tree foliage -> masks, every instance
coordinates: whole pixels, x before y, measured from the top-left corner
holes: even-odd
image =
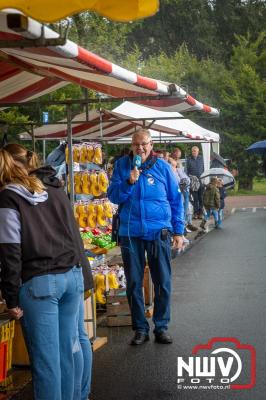
[[[93,13],[85,13],[74,15],[71,19],[70,39],[93,52],[137,73],[183,86],[190,94],[203,102],[221,108],[221,118],[212,119],[202,115],[191,114],[190,117],[206,128],[219,132],[222,138],[221,153],[232,160],[239,170],[239,187],[252,187],[252,178],[259,172],[258,165],[259,157],[249,156],[244,149],[252,143],[266,137],[265,126],[266,104],[265,99],[266,89],[265,85],[266,57],[266,2],[262,0],[160,0],[160,12],[151,18],[126,24],[109,21]],[[33,120],[41,124],[41,111],[50,111],[50,121],[65,118],[65,108],[60,106],[51,106],[41,109],[20,107],[10,111],[1,111],[0,120],[21,121]],[[43,99],[65,100],[70,98],[77,99],[85,96],[83,89],[73,85],[69,85],[54,93],[46,96]],[[73,114],[83,111],[82,107],[73,105]],[[17,125],[9,129],[14,136],[18,130]],[[97,97],[95,93],[89,92],[90,97]]]

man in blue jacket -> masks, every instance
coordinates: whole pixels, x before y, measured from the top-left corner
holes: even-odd
[[[108,190],[108,196],[111,201],[120,206],[120,218],[119,237],[127,284],[127,297],[131,309],[133,330],[135,334],[131,342],[132,345],[140,345],[149,340],[149,324],[145,317],[145,313],[142,287],[143,283],[144,270],[146,262],[145,255],[146,253],[154,287],[154,312],[153,316],[155,340],[159,343],[166,344],[172,343],[172,338],[167,332],[170,315],[171,271],[171,235],[173,235],[173,246],[178,249],[182,248],[184,227],[182,198],[177,179],[170,165],[163,160],[156,157],[152,150],[153,146],[149,130],[141,129],[132,135],[132,154],[121,158],[116,162],[110,186]],[[141,165],[138,169],[134,164],[137,155],[141,160]]]

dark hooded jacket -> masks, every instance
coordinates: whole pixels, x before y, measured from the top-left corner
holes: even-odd
[[[80,235],[69,200],[55,175],[55,171],[50,167],[45,167],[31,172],[43,182],[46,188],[47,198],[42,195],[33,195],[20,185],[11,185],[3,189],[0,193],[0,250],[1,272],[1,288],[3,297],[6,301],[8,308],[12,308],[18,306],[18,294],[21,283],[39,275],[61,273],[67,272],[75,265],[83,265],[84,284],[86,290],[93,287],[92,277],[89,263],[86,257]]]

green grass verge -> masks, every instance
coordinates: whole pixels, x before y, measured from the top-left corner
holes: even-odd
[[[252,196],[259,195],[266,195],[266,179],[264,178],[259,180],[255,179],[254,180],[253,186],[253,190],[251,191],[240,189],[242,190],[238,190],[238,185],[237,183],[234,190],[228,190],[228,195],[231,196],[237,196],[248,195]]]

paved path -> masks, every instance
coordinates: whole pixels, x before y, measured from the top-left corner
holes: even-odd
[[[266,332],[266,313],[265,309],[266,297],[266,237],[265,233],[266,219],[266,210],[259,208],[254,212],[250,209],[237,211],[224,221],[224,227],[221,231],[213,230],[187,252],[173,261],[173,285],[171,333],[174,339],[174,344],[165,346],[154,343],[151,333],[151,341],[140,347],[131,347],[128,343],[132,335],[130,328],[109,328],[97,331],[108,336],[109,344],[94,354],[94,371],[92,400],[255,400],[265,400],[266,350],[265,344]],[[177,388],[177,356],[188,357],[192,355],[192,348],[199,344],[205,344],[213,337],[232,337],[254,346],[257,352],[257,384],[252,390],[186,390]],[[243,362],[242,383],[247,383],[250,377],[249,360],[241,354]]]

